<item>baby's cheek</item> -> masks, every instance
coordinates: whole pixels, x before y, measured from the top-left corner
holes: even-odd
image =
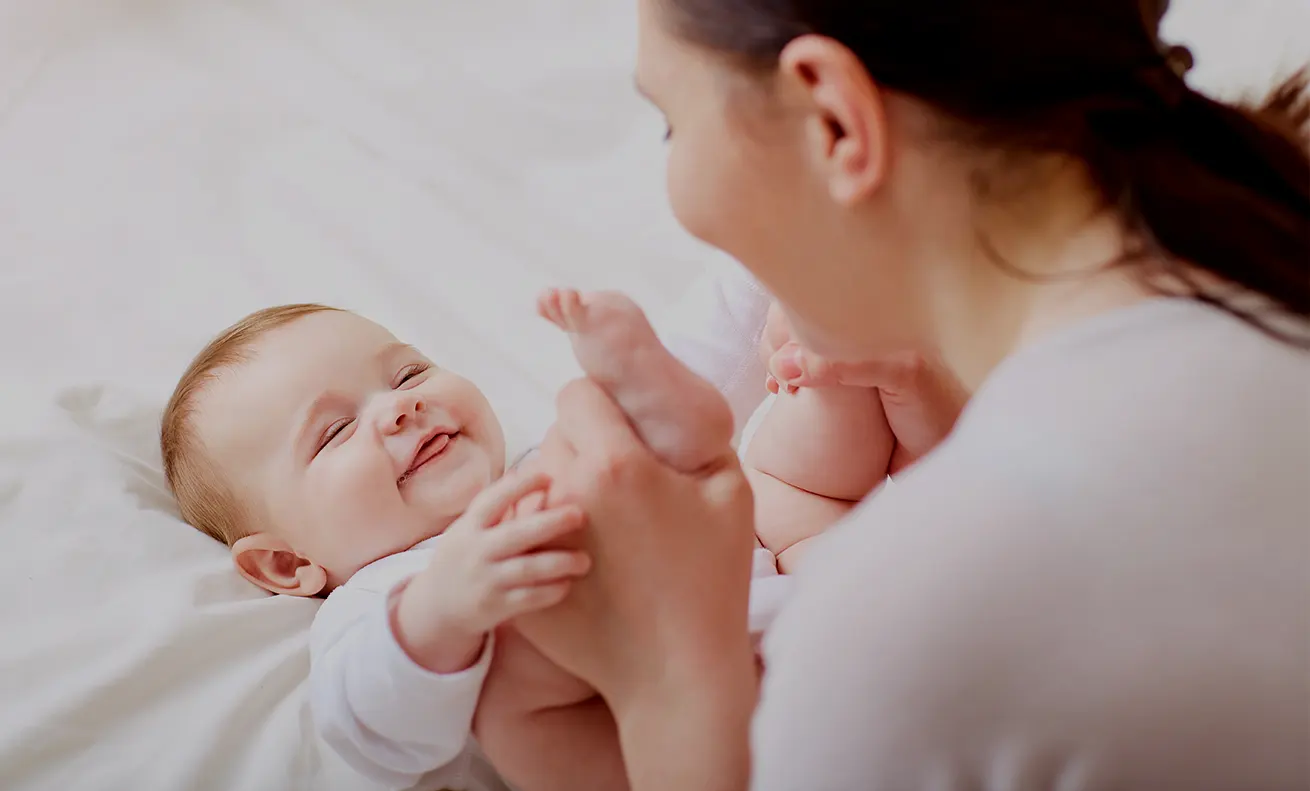
[[[325,518],[356,517],[369,514],[376,514],[378,506],[384,502],[387,491],[395,489],[395,482],[391,477],[391,469],[365,458],[363,454],[352,454],[344,450],[332,459],[321,459],[318,465],[310,482],[313,494]]]

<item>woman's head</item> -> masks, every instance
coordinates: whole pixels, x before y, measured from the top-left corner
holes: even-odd
[[[1093,221],[1115,230],[1097,264],[1138,263],[1204,284],[1231,283],[1268,296],[1288,313],[1310,316],[1310,278],[1304,253],[1310,238],[1310,166],[1293,116],[1304,111],[1303,81],[1284,86],[1281,113],[1246,111],[1216,103],[1188,90],[1175,70],[1186,52],[1162,53],[1154,31],[1166,4],[1157,0],[990,0],[812,0],[643,0],[638,82],[670,119],[670,197],[679,219],[696,235],[738,257],[786,303],[804,339],[836,355],[868,352],[872,336],[855,338],[857,322],[892,345],[929,338],[944,308],[959,306],[963,290],[976,302],[991,293],[970,279],[994,277],[1008,263],[1037,275],[1055,274],[1018,255],[1004,231],[1072,238]],[[1062,256],[1059,238],[1046,238],[1048,257]],[[885,318],[870,330],[869,311]]]

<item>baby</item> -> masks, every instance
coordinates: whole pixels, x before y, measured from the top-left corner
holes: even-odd
[[[372,322],[347,312],[315,305],[291,305],[259,311],[225,331],[197,356],[180,381],[163,416],[161,440],[165,472],[186,520],[229,546],[239,573],[272,593],[326,597],[311,630],[311,700],[315,721],[326,741],[363,775],[392,787],[503,788],[482,752],[506,780],[524,789],[623,787],[621,767],[607,714],[589,687],[546,661],[507,626],[516,616],[553,606],[590,564],[584,553],[560,548],[559,541],[583,524],[575,509],[541,507],[550,471],[546,459],[530,459],[507,476],[503,432],[487,401],[472,383],[437,366]],[[803,545],[884,478],[892,442],[872,391],[828,389],[782,394],[757,431],[744,460],[756,495],[759,538],[751,609],[775,574],[774,555],[785,569],[793,566]],[[609,392],[653,451],[675,468],[691,471],[722,454],[732,438],[732,418],[721,395],[667,352],[637,306],[622,296],[552,290],[539,303],[541,314],[569,332],[582,369]],[[786,335],[785,321],[776,313],[765,346]]]

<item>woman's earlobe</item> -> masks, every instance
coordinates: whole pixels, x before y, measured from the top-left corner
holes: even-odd
[[[298,554],[284,541],[268,533],[257,533],[242,538],[233,544],[231,551],[234,564],[241,575],[254,584],[274,594],[308,597],[316,596],[323,591],[327,584],[327,572],[322,566]]]

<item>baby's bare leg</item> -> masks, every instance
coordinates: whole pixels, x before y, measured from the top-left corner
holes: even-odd
[[[722,395],[708,382],[696,375],[663,347],[641,309],[626,296],[608,292],[582,294],[565,288],[547,292],[538,302],[541,315],[570,333],[574,352],[585,373],[608,392],[630,420],[639,436],[658,456],[673,467],[683,471],[695,470],[720,457],[731,441],[733,426],[731,411]]]
[[[894,442],[876,389],[850,387],[808,388],[778,396],[760,425],[747,450],[746,463],[752,467],[806,491],[836,500],[859,501],[885,478]]]
[[[753,437],[744,460],[756,500],[756,529],[761,542],[778,557],[780,571],[793,571],[803,542],[834,522],[885,479],[894,443],[876,391],[865,388],[834,387],[807,389],[779,395]]]
[[[473,727],[478,743],[499,774],[519,791],[621,791],[628,787],[615,722],[606,705],[590,687],[550,662],[512,628],[498,630],[495,656],[480,698]]]

